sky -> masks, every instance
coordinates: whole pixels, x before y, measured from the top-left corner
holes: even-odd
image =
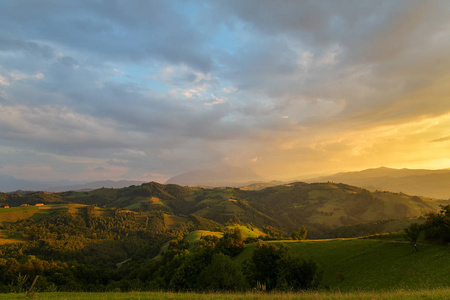
[[[269,179],[285,179],[307,174],[322,174],[378,167],[442,169],[450,166],[450,1],[363,1],[283,1],[249,0],[179,1],[13,0],[0,0],[0,174],[28,180],[148,180],[163,182],[172,176],[189,171],[240,166]]]

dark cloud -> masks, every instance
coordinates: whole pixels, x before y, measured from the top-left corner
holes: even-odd
[[[3,28],[13,28],[16,33],[28,40],[45,40],[54,42],[79,52],[86,52],[94,56],[92,63],[99,58],[117,60],[126,62],[139,63],[148,60],[158,60],[162,59],[175,64],[184,63],[200,70],[206,71],[211,68],[212,61],[205,48],[205,40],[201,32],[192,26],[187,16],[177,11],[174,6],[177,2],[169,1],[84,1],[68,2],[42,1],[38,4],[28,1],[14,1],[0,5],[0,17]],[[30,47],[30,42],[23,42]]]

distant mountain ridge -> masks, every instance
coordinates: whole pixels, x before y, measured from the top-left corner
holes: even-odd
[[[166,181],[165,184],[175,184],[187,186],[203,186],[212,187],[235,186],[242,186],[264,181],[262,177],[256,174],[252,170],[236,167],[230,167],[230,168],[219,170],[198,170],[185,173],[175,176]]]
[[[353,185],[371,190],[385,190],[395,192],[401,192],[414,195],[418,195],[442,199],[450,199],[450,169],[433,170],[419,169],[397,169],[381,167],[377,168],[353,172],[345,172],[327,176],[323,176],[309,179],[303,181],[310,182],[326,182],[324,181],[338,182]]]
[[[34,181],[22,179],[18,179],[12,176],[0,174],[0,192],[11,192],[19,190],[31,190],[35,191],[40,190],[44,190],[50,185],[56,186],[60,186],[70,184],[70,181],[56,181],[50,182],[38,181]]]
[[[122,188],[134,185],[139,185],[147,181],[131,181],[125,180],[115,181],[109,180],[89,182],[57,181],[43,182],[45,181],[33,181],[21,179],[18,179],[12,176],[4,175],[0,175],[0,192],[12,192],[20,190],[25,191],[42,191],[53,192],[76,191],[82,190],[87,191],[104,187],[105,188]]]
[[[112,188],[116,189],[128,187],[134,185],[140,185],[146,182],[144,181],[132,181],[122,180],[118,181],[107,180],[103,181],[98,181],[75,185],[60,186],[50,187],[45,189],[45,191],[52,192],[77,191],[88,191],[97,189],[102,188]]]

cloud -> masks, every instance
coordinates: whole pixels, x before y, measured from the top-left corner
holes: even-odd
[[[0,160],[10,162],[9,172],[24,176],[29,165],[30,176],[40,176],[34,166],[46,168],[47,176],[70,178],[108,176],[137,179],[141,176],[164,178],[194,169],[211,168],[222,165],[254,165],[262,175],[289,176],[308,171],[371,167],[375,164],[416,163],[440,156],[447,133],[445,126],[450,108],[448,81],[450,77],[449,5],[441,1],[359,1],[355,2],[253,1],[159,1],[99,2],[91,1],[57,2],[43,0],[37,5],[24,1],[5,1],[0,3],[0,28],[9,28],[0,32],[0,138],[2,145],[15,151],[0,152]],[[408,143],[415,153],[402,155]],[[433,141],[430,154],[423,149]],[[258,164],[251,163],[257,157]]]
[[[11,85],[10,84],[8,80],[4,77],[0,75],[0,85],[7,86]]]
[[[222,88],[222,91],[226,93],[233,93],[237,92],[237,88],[236,88],[232,86],[226,88]]]
[[[138,63],[151,59],[161,60],[176,64],[186,64],[199,70],[206,71],[211,68],[212,62],[207,52],[202,49],[206,40],[203,35],[182,12],[175,7],[176,2],[168,1],[160,2],[154,1],[142,2],[133,0],[129,3],[115,2],[95,2],[83,1],[75,3],[56,3],[52,1],[43,1],[37,6],[24,2],[3,3],[0,7],[3,28],[14,28],[16,33],[27,38],[38,40],[51,40],[66,48],[73,49],[93,56],[92,63],[96,59]],[[16,41],[12,40],[8,45],[30,49],[34,47],[49,56],[51,52],[38,47],[31,41]],[[21,23],[24,27],[16,26]]]
[[[430,142],[445,142],[450,141],[450,136],[445,136],[447,137],[443,137],[436,139],[435,139]]]

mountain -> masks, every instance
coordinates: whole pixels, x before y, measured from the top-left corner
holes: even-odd
[[[129,181],[125,180],[117,181],[105,180],[107,181],[98,181],[81,184],[71,185],[57,186],[46,188],[45,187],[45,191],[53,192],[76,191],[88,191],[103,188],[109,188],[118,189],[128,187],[134,185],[140,185],[146,182],[144,181]]]
[[[41,190],[45,190],[48,186],[53,185],[53,186],[60,185],[65,185],[70,184],[70,181],[55,181],[51,182],[37,181],[32,181],[28,180],[18,179],[12,176],[0,174],[0,192],[10,192],[20,190],[36,191]]]
[[[110,181],[112,180],[90,182],[82,181],[84,182],[64,181],[51,181],[47,182],[41,181],[33,181],[18,179],[12,176],[4,175],[0,174],[0,192],[11,192],[20,190],[25,191],[40,191],[55,192],[74,191],[83,190],[87,191],[102,188],[115,188],[115,189],[127,187],[133,185],[140,185],[146,181],[129,181],[125,180],[117,181]]]
[[[184,173],[173,177],[167,180],[166,184],[175,184],[187,186],[203,186],[212,187],[235,186],[241,186],[263,181],[264,179],[252,171],[253,170],[237,167],[231,167],[226,169],[213,171],[214,170],[200,170]]]
[[[440,199],[450,199],[450,169],[435,170],[417,169],[397,169],[382,167],[381,168],[369,169],[361,171],[340,173],[329,176],[325,176],[304,180],[307,182],[338,182],[357,186],[371,190],[384,190],[437,198]]]

